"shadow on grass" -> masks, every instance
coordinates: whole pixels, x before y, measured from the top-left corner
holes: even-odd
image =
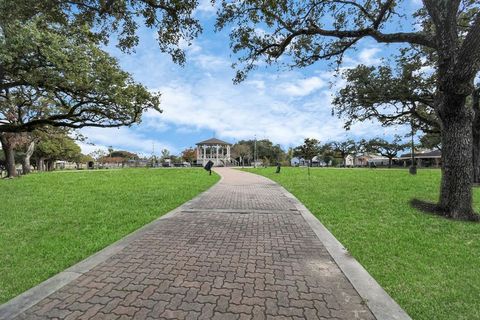
[[[447,212],[443,210],[435,203],[417,199],[412,199],[410,202],[410,206],[424,213],[440,216],[447,219],[466,221],[475,222],[480,222],[480,215],[473,212],[463,216],[459,218],[454,218]]]

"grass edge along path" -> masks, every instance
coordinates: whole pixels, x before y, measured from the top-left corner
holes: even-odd
[[[218,174],[208,176],[203,169],[183,169],[133,169],[57,172],[33,174],[12,180],[0,180],[0,269],[0,304],[5,302],[100,250],[181,205],[207,189],[219,180]]]
[[[282,168],[281,174],[274,174],[275,168],[245,170],[259,174],[278,182],[294,195],[317,217],[400,305],[414,319],[436,320],[453,319],[480,319],[479,297],[480,293],[480,273],[476,269],[480,264],[480,223],[452,221],[441,217],[421,213],[410,207],[409,202],[413,197],[434,202],[438,197],[440,178],[440,170],[421,169],[416,176],[409,175],[408,170],[396,169],[355,169],[317,168],[311,170],[311,177],[307,176],[306,168]],[[480,189],[476,188],[474,192],[474,203],[476,210],[480,212]]]

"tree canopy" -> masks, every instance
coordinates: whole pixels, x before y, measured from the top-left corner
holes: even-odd
[[[0,132],[19,132],[30,131],[43,126],[81,128],[86,126],[113,127],[128,125],[139,122],[142,112],[150,108],[160,111],[158,94],[149,92],[145,87],[134,82],[131,76],[120,69],[117,61],[99,48],[97,43],[88,40],[89,31],[81,28],[66,29],[48,25],[41,19],[34,19],[26,23],[17,22],[1,26],[4,33],[0,35],[0,64],[2,72],[0,82]]]
[[[397,156],[399,152],[405,150],[408,146],[408,144],[402,142],[402,138],[397,135],[391,142],[384,140],[386,139],[376,138],[372,139],[366,142],[366,151],[372,151],[381,155],[389,159],[389,167],[391,167],[393,158]]]
[[[331,143],[331,147],[332,151],[336,153],[342,158],[344,167],[346,164],[346,157],[350,154],[355,150],[356,142],[352,139],[348,139],[344,141],[335,141]]]
[[[431,64],[425,61],[425,56],[411,50],[402,50],[402,54],[392,59],[384,60],[385,64],[378,66],[370,66],[360,65],[354,68],[344,70],[341,75],[346,81],[345,86],[338,91],[333,101],[334,113],[345,120],[345,128],[349,129],[353,123],[376,119],[384,126],[400,124],[413,124],[417,129],[421,129],[425,132],[439,132],[440,124],[433,108],[436,78],[435,74],[424,70],[429,70]]]
[[[79,26],[89,25],[96,39],[106,44],[116,34],[117,46],[126,51],[133,49],[138,44],[139,38],[137,31],[140,24],[156,30],[160,50],[170,55],[174,62],[182,64],[185,62],[185,54],[183,48],[190,43],[202,30],[198,20],[194,16],[194,12],[198,5],[197,1],[180,0],[176,1],[152,0],[44,0],[40,1],[34,0],[3,0],[0,4],[0,20],[5,21],[17,20],[22,21],[28,21],[41,14],[51,23],[64,26],[70,25]]]
[[[58,160],[62,160],[66,161],[77,162],[82,158],[81,150],[79,146],[75,142],[72,138],[67,135],[66,132],[58,131],[53,133],[49,132],[37,131],[36,133],[38,137],[38,142],[35,149],[34,154],[35,157],[45,159],[51,162]]]
[[[305,138],[303,144],[294,148],[293,155],[296,156],[303,158],[309,161],[309,165],[311,165],[311,163],[312,159],[320,153],[321,149],[320,143],[321,142],[316,139],[310,138]]]
[[[139,158],[138,154],[123,150],[113,150],[110,154],[111,157],[118,157],[123,158],[127,160],[138,160]]]
[[[196,157],[196,150],[192,148],[188,148],[184,150],[183,150],[181,156],[183,160],[191,164],[195,161]]]
[[[243,167],[246,159],[248,161],[252,156],[252,151],[249,145],[237,143],[233,145],[231,152],[232,152],[232,156],[239,159]]]
[[[256,140],[256,155],[257,159],[264,159],[264,161],[268,161],[270,163],[274,163],[283,159],[285,154],[280,145],[279,144],[275,144],[271,141],[267,139]],[[255,140],[242,140],[237,143],[240,145],[246,145],[250,147],[250,155],[255,155]]]

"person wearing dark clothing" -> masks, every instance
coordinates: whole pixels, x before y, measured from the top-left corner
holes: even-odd
[[[281,166],[280,162],[277,162],[276,165],[276,172],[277,174],[280,173]]]

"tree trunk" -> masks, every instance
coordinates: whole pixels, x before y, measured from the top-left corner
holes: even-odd
[[[473,176],[473,183],[478,184],[480,184],[480,126],[480,117],[474,121],[475,125],[473,128],[473,169],[474,171]]]
[[[29,145],[25,154],[22,165],[23,170],[23,174],[29,174],[31,171],[31,165],[30,160],[32,155],[34,151],[35,146],[35,142],[33,140]]]
[[[439,209],[445,216],[455,219],[469,220],[476,219],[472,205],[472,187],[473,175],[472,152],[472,129],[473,115],[465,106],[465,97],[452,94],[445,94],[439,114],[442,124],[442,162],[443,162]]]
[[[38,171],[45,171],[45,159],[43,157],[39,157],[38,159],[37,157],[37,165]]]
[[[388,168],[391,168],[392,164],[392,158],[389,157],[389,161]]]
[[[5,133],[1,133],[3,134],[0,134],[0,141],[5,155],[5,159],[7,174],[7,178],[13,178],[17,176],[16,168],[15,163],[15,153],[13,147],[13,146],[9,141]]]
[[[473,178],[473,183],[480,184],[480,88],[475,90],[472,96],[473,98],[473,109],[475,113],[473,121],[472,131],[473,141],[473,171],[474,169]]]

